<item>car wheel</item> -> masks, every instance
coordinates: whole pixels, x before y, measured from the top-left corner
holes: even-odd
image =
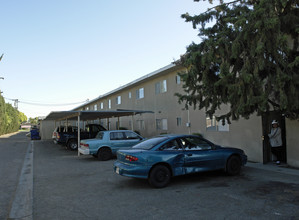
[[[67,148],[71,150],[76,150],[78,148],[78,144],[76,140],[70,140],[67,145]]]
[[[99,160],[103,161],[107,161],[107,160],[111,159],[112,155],[112,153],[110,149],[108,148],[101,148],[98,152],[97,156]]]
[[[232,156],[228,159],[226,167],[226,171],[228,175],[238,175],[240,173],[241,169],[241,161],[239,157],[235,156]]]
[[[162,188],[168,185],[169,181],[170,183],[171,173],[170,171],[166,166],[162,165],[156,165],[151,171],[149,177],[149,182],[151,186],[158,188]]]

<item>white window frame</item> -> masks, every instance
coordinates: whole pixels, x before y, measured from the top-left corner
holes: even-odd
[[[116,104],[119,105],[121,104],[121,96],[117,96],[116,100]]]
[[[167,81],[165,80],[164,80],[157,82],[155,85],[155,93],[158,94],[167,92]]]
[[[100,109],[104,109],[104,103],[102,101],[100,104]]]
[[[180,117],[178,117],[176,118],[177,124],[178,127],[182,125],[182,118]]]
[[[176,75],[176,84],[179,84],[177,85],[181,84],[181,77],[178,75]]]
[[[167,119],[156,119],[156,130],[165,130],[163,131],[168,130],[168,124]]]
[[[140,89],[136,90],[136,99],[140,99],[144,98],[144,88],[138,88]]]
[[[138,130],[145,130],[145,124],[144,120],[136,120]]]
[[[109,99],[108,102],[108,108],[111,109],[111,99]]]

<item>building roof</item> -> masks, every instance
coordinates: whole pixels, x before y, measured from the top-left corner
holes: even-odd
[[[135,85],[145,81],[149,79],[150,78],[156,77],[167,73],[172,70],[177,68],[178,69],[182,67],[172,63],[168,65],[150,73],[143,76],[129,83],[122,86],[102,95],[101,95],[94,99],[81,105],[74,108],[73,110],[76,110],[88,105],[100,99],[110,95],[118,92],[126,88],[128,88]]]

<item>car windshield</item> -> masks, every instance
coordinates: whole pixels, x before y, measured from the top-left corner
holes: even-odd
[[[149,150],[158,144],[166,140],[167,139],[169,138],[165,137],[156,137],[154,138],[148,139],[135,145],[135,146],[132,147],[135,149],[140,149]]]

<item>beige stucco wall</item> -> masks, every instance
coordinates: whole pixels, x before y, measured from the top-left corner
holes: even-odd
[[[262,126],[261,117],[252,116],[249,120],[241,119],[237,121],[231,121],[231,124],[229,126],[229,131],[215,132],[217,131],[206,131],[204,136],[208,139],[212,140],[216,143],[220,144],[224,146],[229,146],[238,148],[243,149],[248,157],[248,161],[259,162],[263,162],[263,154],[262,131]]]
[[[40,122],[40,129],[39,133],[40,131],[41,140],[50,140],[52,137],[52,133],[55,127],[55,122],[53,121],[44,121],[44,120]]]
[[[299,168],[299,122],[298,120],[294,120],[286,119],[286,135],[287,155],[287,162],[290,166],[297,167]]]

